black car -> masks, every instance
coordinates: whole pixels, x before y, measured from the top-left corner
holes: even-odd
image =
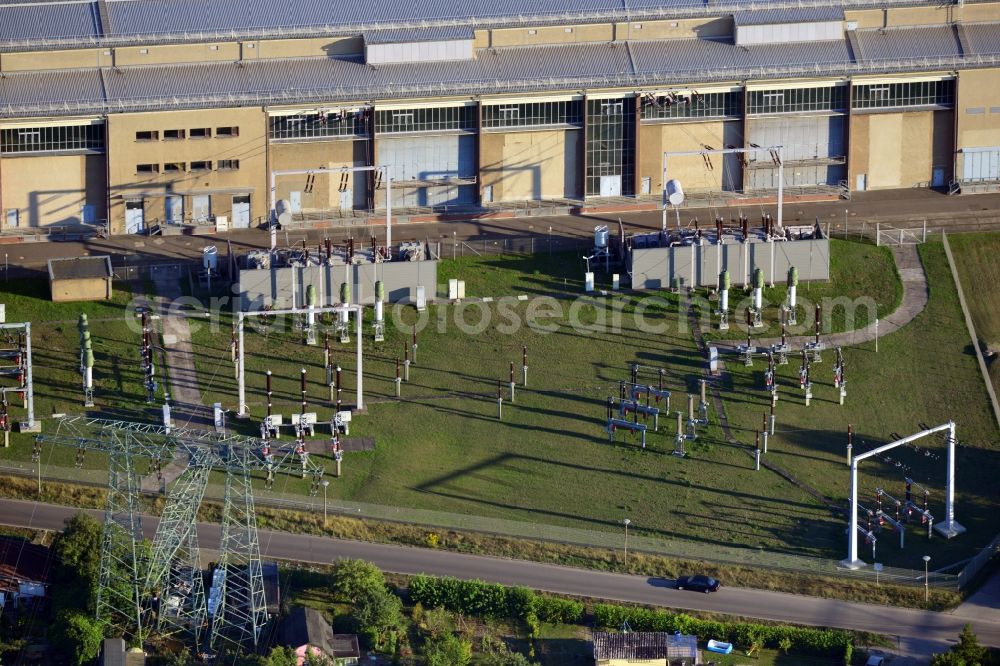
[[[719,581],[711,577],[703,575],[696,575],[694,576],[683,576],[678,578],[676,582],[676,588],[682,590],[687,590],[700,591],[706,593],[718,591],[720,585]]]

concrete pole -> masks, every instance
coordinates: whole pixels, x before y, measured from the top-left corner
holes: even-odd
[[[862,567],[865,563],[859,560],[857,554],[858,541],[857,540],[858,531],[857,508],[858,462],[852,458],[851,463],[850,494],[849,517],[849,542],[847,558],[840,563],[849,569],[856,569]]]
[[[391,193],[392,171],[391,166],[387,165],[383,167],[386,179],[386,242],[387,253],[391,259],[392,253],[391,249],[392,245],[391,227],[392,209],[392,197]]]
[[[662,231],[666,232],[667,226],[667,153],[664,151],[662,158],[662,189],[663,193],[662,212]]]
[[[778,146],[777,151],[779,164],[777,204],[777,225],[779,229],[783,229],[783,177],[784,173],[783,152],[783,146]]]
[[[356,396],[357,410],[360,411],[364,409],[363,398],[363,365],[362,342],[362,330],[363,308],[360,304],[356,305],[356,355],[357,371]]]

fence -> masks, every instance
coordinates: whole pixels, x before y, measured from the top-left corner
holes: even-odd
[[[545,253],[578,252],[589,251],[593,246],[593,240],[589,238],[571,238],[540,235],[529,236],[503,237],[461,241],[430,243],[432,257],[436,254],[442,258],[455,258],[467,256],[492,256],[508,254],[517,254],[521,255]]]
[[[966,587],[975,577],[990,561],[994,557],[1000,554],[1000,533],[994,539],[966,564],[966,566],[958,573],[958,584],[960,588]]]
[[[418,526],[429,530],[450,530],[609,550],[615,552],[624,545],[622,533],[577,528],[423,509],[334,500],[326,503],[326,511],[331,515]],[[668,557],[818,576],[876,581],[920,588],[925,585],[923,571],[886,567],[878,575],[870,568],[851,570],[843,568],[834,560],[764,550],[644,536],[632,533],[628,539],[631,551]],[[257,488],[254,497],[255,505],[321,514],[324,510],[324,499]],[[106,487],[106,473],[99,470],[42,465],[41,482],[62,481]],[[937,589],[958,590],[961,576],[931,572],[928,585]],[[24,462],[0,468],[0,473],[39,478],[39,466]],[[214,501],[223,498],[224,487],[210,484],[204,497]]]

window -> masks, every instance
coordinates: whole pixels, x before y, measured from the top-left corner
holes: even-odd
[[[239,136],[239,128],[235,126],[216,127],[216,137],[234,137]]]
[[[192,128],[189,134],[190,138],[195,139],[202,139],[211,137],[211,128]]]
[[[478,122],[476,106],[464,106],[440,107],[386,111],[375,111],[376,131],[390,133],[411,132],[446,131],[475,131]]]
[[[847,85],[771,90],[748,90],[747,105],[748,114],[764,114],[814,112],[841,112],[847,109]]]
[[[185,163],[165,163],[163,169],[165,173],[177,173],[185,171]]]
[[[88,125],[54,126],[46,127],[6,129],[0,130],[0,153],[6,154],[19,153],[68,151],[82,151],[95,152],[104,150],[104,138],[105,128],[103,124]]]
[[[154,174],[159,172],[159,168],[158,164],[138,164],[136,167],[136,172],[139,174]]]
[[[159,133],[156,131],[137,131],[135,134],[135,141],[156,141],[159,137]]]
[[[682,118],[731,117],[737,117],[742,115],[743,96],[741,91],[702,93],[695,91],[686,91],[644,95],[642,102],[642,116],[644,120]]]
[[[954,80],[943,80],[941,81],[906,82],[882,84],[862,85],[855,86],[853,96],[853,108],[858,109],[874,109],[922,106],[941,107],[954,107]]]
[[[163,135],[164,140],[177,140],[185,138],[185,130],[181,129],[173,129],[169,130],[164,130]]]
[[[212,169],[212,161],[192,161],[190,164],[190,171],[206,171]]]
[[[601,193],[602,176],[620,176],[622,194],[633,194],[635,186],[634,180],[635,142],[635,108],[634,97],[626,100],[587,100],[586,172],[586,195],[596,195]]]
[[[228,159],[226,160],[219,160],[217,166],[218,170],[234,170],[239,169],[239,160]]]
[[[582,125],[582,101],[576,100],[496,105],[483,105],[483,126],[487,128],[562,125],[578,126]]]
[[[269,136],[273,139],[303,139],[346,136],[344,137],[366,136],[370,111],[366,109],[359,110],[341,110],[329,112],[271,117],[269,121]]]

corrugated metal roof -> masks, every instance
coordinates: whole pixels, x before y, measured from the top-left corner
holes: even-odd
[[[99,70],[94,69],[89,70],[66,70],[46,72],[28,72],[7,74],[0,79],[0,106],[43,105],[65,102],[90,101],[103,101],[105,97],[101,82]]]
[[[467,0],[461,3],[450,0],[380,0],[376,2],[318,2],[314,0],[214,0],[208,13],[204,0],[109,0],[108,5],[116,34],[147,35],[239,30],[268,29],[279,35],[281,28],[294,28],[310,26],[369,26],[405,22],[484,18],[526,15],[556,15],[573,12],[622,10],[621,0]]]
[[[707,40],[665,40],[657,41],[632,42],[630,46],[637,73],[652,73],[666,71],[693,71],[712,68],[718,69],[724,68],[742,67],[748,65],[747,50],[735,47],[734,44]]]
[[[594,656],[595,660],[634,660],[639,661],[697,657],[697,637],[692,635],[665,633],[667,632],[631,632],[615,633],[595,632],[593,636]]]
[[[472,28],[464,27],[451,26],[445,27],[415,28],[411,29],[371,31],[365,32],[363,36],[366,44],[388,44],[408,42],[419,42],[449,40],[468,40],[473,39],[474,35]]]
[[[927,27],[858,30],[856,36],[861,47],[864,61],[899,60],[945,56],[949,57],[962,55],[957,36],[952,26],[931,26]]]
[[[971,48],[974,55],[978,55],[995,54],[1000,53],[1000,23],[986,23],[982,24],[972,23],[967,23],[963,25],[967,41]]]
[[[806,8],[793,8],[771,9],[737,12],[733,14],[734,23],[739,26],[762,25],[811,22],[828,21],[842,21],[845,17],[843,9],[839,7],[810,7]]]
[[[48,3],[8,5],[0,6],[0,41],[26,41],[77,37],[91,39],[99,36],[99,21],[96,2],[71,2],[62,4]]]
[[[836,41],[798,42],[794,43],[760,44],[746,47],[749,54],[750,67],[778,67],[792,65],[828,64],[833,63],[848,63],[852,61],[851,54],[846,38]]]

